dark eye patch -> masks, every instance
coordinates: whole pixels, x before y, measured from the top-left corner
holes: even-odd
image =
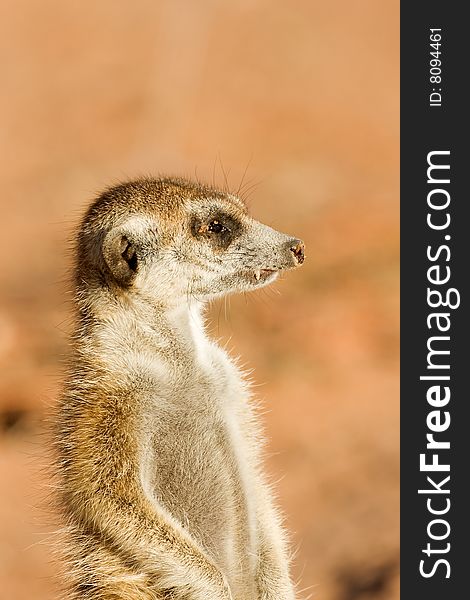
[[[232,216],[225,213],[217,213],[209,215],[206,219],[195,217],[191,224],[191,231],[194,237],[208,239],[215,248],[226,249],[234,239],[235,239],[241,234],[242,226],[240,222]]]

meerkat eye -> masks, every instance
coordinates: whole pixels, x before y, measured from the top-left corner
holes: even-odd
[[[209,223],[208,230],[210,232],[218,234],[223,233],[229,231],[228,228],[223,225],[217,220],[214,220]]]

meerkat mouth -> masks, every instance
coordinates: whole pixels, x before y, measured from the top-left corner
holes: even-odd
[[[274,274],[278,271],[274,269],[256,269],[253,274],[254,278],[257,282],[264,281]]]

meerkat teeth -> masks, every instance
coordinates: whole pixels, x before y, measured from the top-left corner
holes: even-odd
[[[255,269],[254,276],[257,281],[261,280],[260,279],[261,275],[261,270],[257,269],[256,271]]]

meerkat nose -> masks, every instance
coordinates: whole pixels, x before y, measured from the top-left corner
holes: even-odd
[[[305,244],[301,241],[296,239],[291,241],[290,246],[290,251],[293,253],[295,262],[299,265],[303,263],[305,259]]]

